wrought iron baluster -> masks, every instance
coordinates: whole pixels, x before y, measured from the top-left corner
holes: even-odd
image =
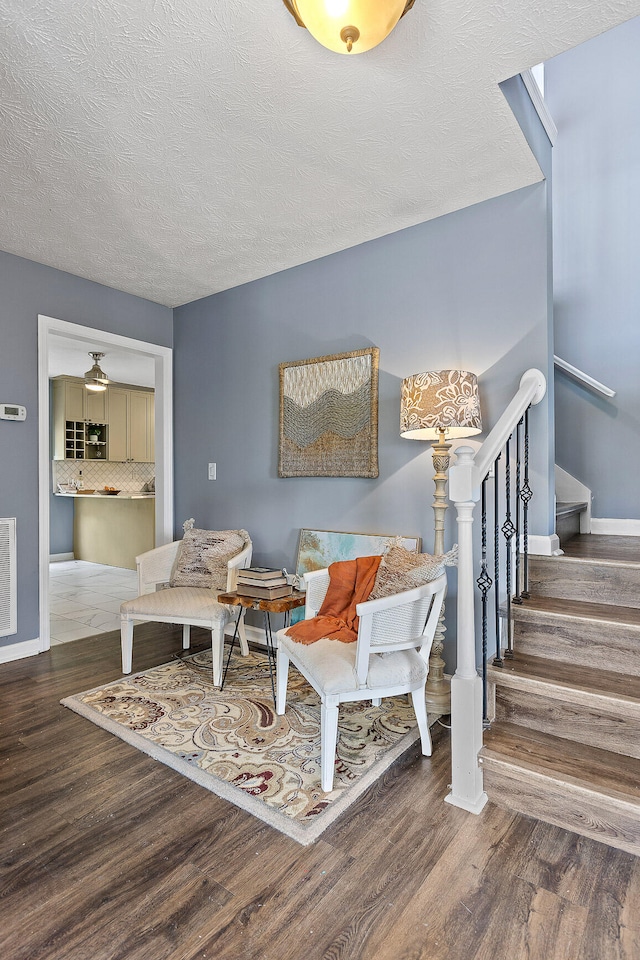
[[[512,540],[515,533],[515,529],[511,517],[511,441],[514,434],[510,434],[505,447],[505,520],[501,528],[506,544],[506,615],[507,637],[507,648],[505,652],[505,657],[511,658],[513,654],[513,635],[511,613],[512,569],[512,560],[511,556],[512,546]]]
[[[523,505],[523,588],[521,594],[522,599],[528,599],[530,595],[528,587],[528,506],[533,494],[529,482],[529,407],[524,413],[524,481],[520,495]]]
[[[488,619],[487,615],[488,601],[487,595],[492,586],[493,582],[487,570],[487,514],[486,491],[487,478],[485,476],[481,488],[481,507],[482,511],[481,522],[481,572],[476,581],[482,595],[482,671],[483,693],[483,724],[486,728],[489,724],[487,697],[487,649]]]
[[[521,554],[520,550],[521,518],[521,459],[522,435],[523,418],[521,418],[517,425],[516,432],[516,475],[515,498],[515,586],[515,593],[512,598],[512,602],[516,604],[522,604],[521,591]]]
[[[500,617],[500,556],[499,505],[498,470],[501,454],[498,454],[494,462],[493,470],[494,476],[494,600],[495,622],[496,655],[494,661],[495,666],[503,667],[501,644]]]

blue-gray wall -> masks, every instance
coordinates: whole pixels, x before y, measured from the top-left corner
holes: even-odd
[[[55,496],[52,490],[49,498],[50,520],[50,556],[65,554],[73,554],[73,536],[74,500]],[[50,381],[50,396],[49,403],[50,411],[53,412],[53,387]],[[50,455],[53,460],[53,429],[50,429]]]
[[[554,415],[555,391],[553,356],[554,330],[554,308],[552,196],[553,192],[552,163],[552,145],[544,126],[532,104],[529,94],[521,77],[517,75],[502,83],[501,89],[516,118],[545,178],[541,186],[544,191],[545,216],[546,296],[546,338],[548,350],[544,363],[535,364],[545,375],[547,388],[545,396],[536,409],[536,417],[531,426],[531,443],[536,452],[534,458],[536,500],[532,504],[533,523],[537,526],[536,533],[543,535],[555,533],[555,419]]]
[[[74,501],[54,496],[51,492],[50,501],[50,556],[55,557],[59,555],[72,554],[74,549],[73,544]]]
[[[164,345],[174,345],[176,535],[187,516],[206,527],[245,527],[253,534],[256,561],[294,567],[300,527],[421,535],[425,549],[432,549],[432,464],[429,446],[399,437],[399,399],[401,378],[421,370],[460,367],[478,373],[486,433],[516,391],[522,371],[533,366],[546,370],[550,351],[548,189],[542,182],[450,215],[185,306],[174,311],[7,254],[0,254],[0,330],[5,348],[0,353],[1,398],[26,405],[30,414],[25,425],[0,422],[0,515],[18,517],[19,633],[5,642],[33,639],[38,634],[37,317],[40,313]],[[278,363],[367,347],[379,346],[379,479],[277,478]],[[533,411],[533,430],[531,533],[551,533],[549,478],[552,461],[547,399]],[[548,156],[535,115],[518,78],[502,86],[544,170]],[[445,652],[450,670],[453,666],[455,572],[447,618],[449,633]],[[216,461],[219,480],[207,481],[207,462]],[[455,542],[455,522],[448,511],[448,544]]]
[[[640,21],[638,17],[550,61],[545,67],[545,96],[559,131],[553,158],[554,200],[555,348],[556,354],[617,391],[615,400],[601,399],[559,372],[556,376],[556,459],[558,464],[594,491],[593,516],[608,518],[639,518],[638,479],[640,472],[640,378],[637,371],[640,352],[640,291],[638,255],[640,241]]]
[[[38,552],[38,313],[165,346],[172,346],[172,310],[153,303],[6,253],[0,254],[0,400],[21,404],[27,407],[27,419],[24,423],[0,421],[0,517],[17,517],[18,611],[18,631],[16,635],[0,639],[0,645],[31,640],[39,636]]]
[[[547,212],[546,183],[541,183],[357,247],[178,308],[174,312],[176,496],[176,524],[191,516],[202,527],[246,527],[253,537],[257,562],[294,568],[300,528],[420,535],[426,549],[432,549],[432,466],[430,446],[399,437],[400,381],[417,371],[458,367],[478,373],[485,427],[490,429],[517,389],[521,374],[529,367],[547,368],[549,350]],[[277,478],[279,363],[372,346],[380,347],[379,408],[379,479]],[[542,404],[532,419],[542,446],[532,482],[539,492],[531,532],[550,533],[548,510],[548,413]],[[454,630],[450,613],[446,663],[452,667]],[[207,462],[217,462],[218,480],[207,481]],[[454,518],[448,511],[448,545],[455,541]]]

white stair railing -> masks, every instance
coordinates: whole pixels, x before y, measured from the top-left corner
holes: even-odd
[[[554,355],[554,367],[563,371],[579,382],[596,392],[608,398],[615,398],[616,392],[602,383],[556,355]]]
[[[456,507],[458,552],[457,627],[457,667],[451,685],[451,731],[452,768],[451,789],[446,802],[478,814],[487,801],[478,754],[482,746],[483,718],[483,682],[477,670],[475,619],[474,544],[474,508],[480,497],[482,483],[529,407],[540,402],[546,393],[546,379],[540,370],[530,368],[521,378],[519,390],[480,448],[476,452],[470,447],[457,447],[456,462],[449,470],[449,497]]]

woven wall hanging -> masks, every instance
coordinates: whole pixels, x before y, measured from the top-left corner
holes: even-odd
[[[378,424],[378,371],[379,349],[375,347],[357,351],[280,364],[280,390],[279,477],[311,476],[376,478],[378,474],[377,432]]]

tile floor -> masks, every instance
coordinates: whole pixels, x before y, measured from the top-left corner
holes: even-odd
[[[51,645],[59,644],[106,632],[120,629],[119,607],[122,601],[138,596],[136,571],[77,560],[67,560],[50,564],[50,614]]]

